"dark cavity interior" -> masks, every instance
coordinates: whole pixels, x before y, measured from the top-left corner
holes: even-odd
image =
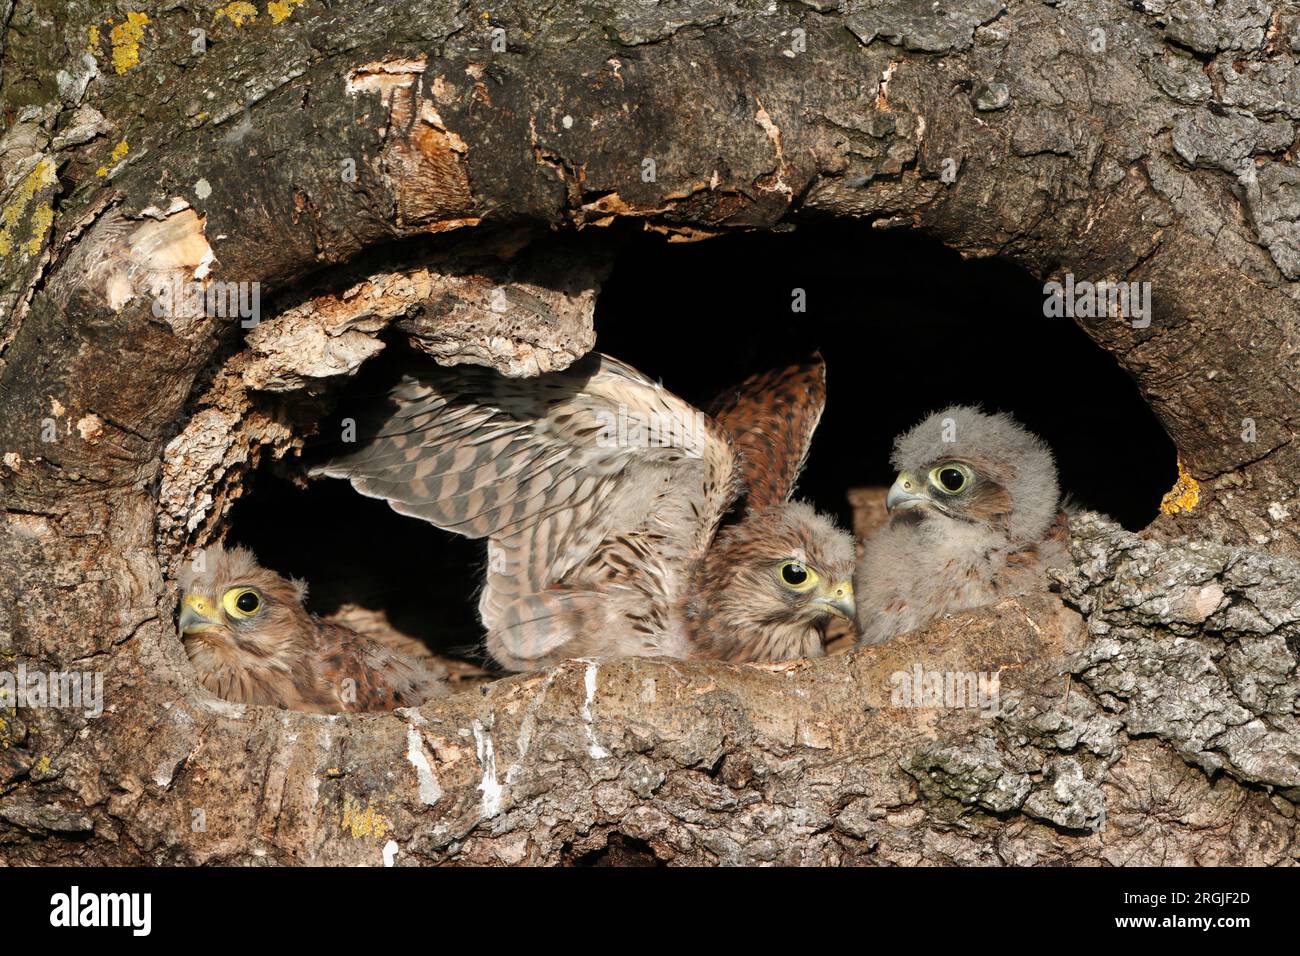
[[[598,349],[624,359],[699,407],[755,369],[784,364],[819,348],[828,366],[828,404],[798,492],[851,527],[848,489],[893,482],[888,460],[893,437],[943,405],[962,402],[1011,413],[1053,446],[1064,490],[1082,507],[1103,511],[1136,531],[1156,517],[1160,500],[1176,479],[1175,450],[1128,375],[1071,320],[1044,318],[1042,283],[1008,262],[968,260],[915,234],[835,225],[804,227],[793,233],[742,235],[677,245],[649,235],[622,237],[615,265],[597,301]],[[359,496],[342,480],[316,480],[305,490],[292,483],[282,464],[263,465],[230,515],[230,541],[251,547],[264,565],[311,582],[310,609],[327,616],[347,602],[383,612],[393,626],[452,656],[479,661],[481,633],[474,609],[484,558],[483,543],[468,541],[392,512],[385,503]],[[339,407],[394,380],[409,354],[395,335],[391,345],[339,391]],[[795,288],[806,293],[807,312],[791,312]]]

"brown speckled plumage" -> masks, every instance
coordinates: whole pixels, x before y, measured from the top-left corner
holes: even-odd
[[[738,385],[723,392],[711,406],[710,413],[730,435],[737,453],[746,490],[744,504],[747,511],[758,511],[778,507],[788,501],[807,458],[813,435],[822,415],[826,398],[826,368],[819,353],[805,361],[787,368],[767,370],[750,376]]]
[[[260,566],[250,551],[240,548],[227,550],[213,547],[202,552],[200,569],[188,564],[180,576],[182,595],[181,627],[183,644],[203,686],[216,695],[233,703],[266,705],[319,713],[390,710],[397,707],[418,705],[442,690],[441,684],[419,661],[341,625],[318,620],[304,608],[305,586]],[[236,619],[222,604],[228,592],[254,590],[260,599],[258,611],[246,619]]]
[[[852,548],[847,535],[806,507],[786,504],[820,409],[799,411],[788,420],[802,422],[798,439],[776,435],[775,449],[790,449],[790,461],[764,457],[763,501],[720,535],[719,528],[744,486],[747,462],[738,458],[729,429],[741,430],[746,411],[772,410],[771,401],[799,402],[801,392],[754,394],[745,386],[730,397],[727,428],[615,358],[591,353],[565,371],[516,380],[482,368],[429,366],[398,384],[377,414],[359,417],[358,448],[315,471],[349,479],[359,492],[387,500],[395,510],[488,543],[488,568],[479,604],[490,654],[509,670],[534,670],[567,658],[593,656],[725,656],[739,660],[770,660],[820,651],[819,626],[831,612],[822,589],[794,607],[767,602],[783,586],[778,575],[782,561],[801,553],[808,562]],[[736,601],[768,613],[739,619],[721,612],[722,605]],[[753,572],[728,576],[723,552]],[[843,569],[837,565],[814,570],[828,582]],[[837,611],[852,598],[842,587]]]
[[[817,603],[816,592],[795,592],[771,580],[774,568],[785,558],[795,556],[828,582],[847,582],[853,573],[855,554],[851,538],[806,503],[796,502],[780,508],[750,513],[744,520],[723,529],[699,565],[695,590],[686,610],[690,626],[701,648],[700,656],[739,662],[759,662],[823,655],[823,631],[829,617],[824,603]]]

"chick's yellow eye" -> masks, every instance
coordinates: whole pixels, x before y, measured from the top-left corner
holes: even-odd
[[[934,468],[929,475],[930,483],[939,490],[948,494],[958,494],[967,488],[972,478],[972,473],[967,466],[957,463],[948,463]]]
[[[257,613],[262,608],[262,600],[258,592],[251,588],[234,588],[227,591],[223,598],[223,607],[227,614],[236,619],[246,619]]]
[[[817,576],[815,572],[799,561],[791,560],[783,563],[780,567],[780,576],[783,583],[787,588],[796,591],[806,591],[815,586],[817,582]]]

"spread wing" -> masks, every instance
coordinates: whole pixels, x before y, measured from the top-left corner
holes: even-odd
[[[688,565],[708,547],[720,518],[735,496],[735,454],[725,433],[709,418],[625,364],[593,353],[566,370],[530,379],[511,379],[477,366],[430,367],[401,381],[378,414],[358,426],[358,448],[313,472],[348,479],[360,493],[387,500],[394,509],[468,537],[489,539],[487,581],[479,604],[483,621],[513,656],[534,660],[574,637],[574,631],[610,617],[600,599],[634,578],[654,603],[669,604],[678,599]]]
[[[713,404],[711,414],[729,433],[741,460],[741,474],[747,488],[746,508],[760,512],[788,502],[807,457],[814,432],[822,415],[826,399],[826,365],[818,352],[805,361],[785,368],[757,373],[720,395]]]

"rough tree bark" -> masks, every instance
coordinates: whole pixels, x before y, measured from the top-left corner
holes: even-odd
[[[666,862],[933,863],[1293,863],[1300,854],[1295,803],[1300,793],[1300,527],[1295,520],[1300,326],[1299,9],[1261,0],[979,1],[942,7],[914,0],[694,0],[545,6],[504,0],[489,11],[465,2],[140,3],[132,15],[91,2],[4,2],[0,358],[0,658],[6,671],[98,670],[106,677],[103,716],[50,707],[0,711],[0,862],[549,863],[576,860],[611,845]],[[1147,328],[1114,316],[1080,322],[1133,376],[1180,451],[1180,479],[1157,522],[1139,537],[1091,516],[1077,521],[1062,600],[1008,602],[852,655],[763,667],[634,660],[571,663],[386,715],[327,718],[226,705],[197,688],[175,635],[173,573],[188,549],[213,541],[256,460],[295,454],[336,384],[382,347],[378,332],[394,327],[441,360],[481,362],[518,376],[563,366],[591,347],[601,228],[628,219],[679,240],[782,227],[818,216],[923,230],[966,256],[1007,255],[1038,277],[1151,282],[1155,315]],[[891,707],[894,673],[999,672],[1000,698],[988,711]],[[191,281],[260,283],[264,321],[246,334],[234,320],[153,309],[159,288]]]

